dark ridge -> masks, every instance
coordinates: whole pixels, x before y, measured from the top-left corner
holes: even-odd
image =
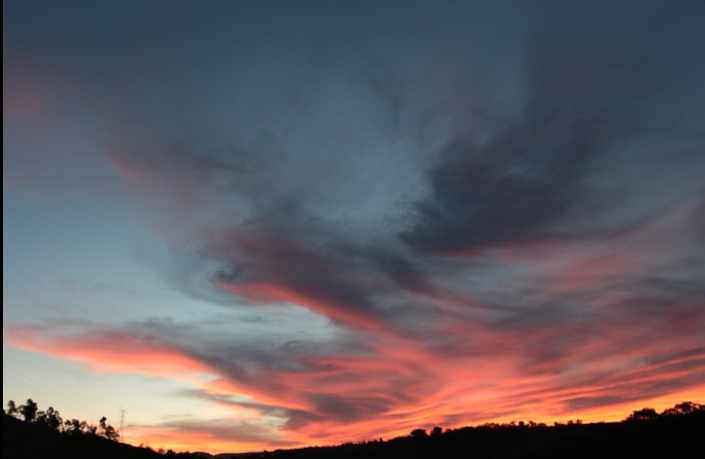
[[[3,459],[163,459],[167,457],[179,457],[185,459],[193,456],[187,455],[163,455],[147,448],[138,448],[106,439],[96,435],[88,435],[74,436],[44,428],[43,426],[25,422],[4,413],[3,418]]]
[[[490,423],[478,426],[444,430],[438,426],[429,433],[421,429],[414,430],[410,435],[385,441],[381,439],[357,444],[349,443],[332,447],[312,447],[299,449],[236,455],[224,454],[215,457],[226,459],[243,457],[285,459],[414,459],[418,458],[469,459],[555,459],[562,458],[581,459],[702,457],[701,437],[705,429],[705,406],[696,403],[684,402],[659,414],[650,407],[635,411],[622,422],[585,424],[579,421],[551,425],[537,424],[531,421],[506,424]],[[5,414],[3,418],[3,459],[144,459],[171,458],[189,459],[214,457],[204,453],[192,453],[156,452],[148,448],[138,448],[107,439],[95,434],[72,434],[51,429],[41,424],[26,422]]]
[[[438,428],[428,434],[422,430],[413,431],[411,436],[385,441],[376,441],[332,447],[307,448],[295,450],[266,452],[255,457],[282,459],[414,459],[419,458],[470,459],[575,459],[672,458],[703,457],[702,437],[705,430],[705,411],[701,410],[690,413],[681,413],[651,417],[630,416],[627,420],[617,423],[601,423],[589,424],[575,423],[551,426],[521,423],[505,425],[494,424],[443,431]]]

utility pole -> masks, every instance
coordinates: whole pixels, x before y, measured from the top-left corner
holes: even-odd
[[[121,408],[120,409],[120,425],[119,436],[120,442],[124,442],[124,437],[125,439],[124,433],[125,415],[127,411],[125,409]]]

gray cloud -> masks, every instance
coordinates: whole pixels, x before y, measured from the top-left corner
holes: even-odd
[[[571,185],[579,174],[595,140],[587,121],[576,118],[566,123],[560,120],[561,115],[545,114],[529,121],[517,128],[512,128],[485,146],[474,145],[470,142],[457,141],[443,151],[438,164],[428,172],[433,195],[415,203],[411,228],[401,234],[402,239],[416,247],[444,251],[470,249],[515,241],[551,233],[549,225],[561,216],[570,202]]]

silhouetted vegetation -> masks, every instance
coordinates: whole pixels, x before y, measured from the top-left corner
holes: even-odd
[[[705,431],[705,408],[700,404],[684,402],[659,414],[650,408],[635,411],[621,423],[607,423],[585,424],[580,420],[558,423],[551,426],[541,423],[519,421],[506,424],[488,423],[478,426],[444,430],[437,426],[428,433],[422,429],[415,429],[407,436],[386,441],[380,440],[354,444],[350,443],[334,447],[321,447],[265,452],[256,456],[263,458],[288,459],[410,459],[418,458],[511,459],[517,458],[528,459],[560,458],[583,459],[592,458],[700,457],[703,450],[699,441]]]
[[[63,420],[58,411],[51,407],[44,411],[40,410],[36,402],[31,399],[18,407],[14,401],[9,402],[3,417],[3,459],[161,459],[167,457],[186,459],[197,457],[188,453],[177,454],[172,451],[154,451],[149,448],[138,448],[118,442],[119,434],[115,428],[109,424],[106,417],[101,417],[98,427],[77,419]]]
[[[100,420],[99,426],[94,426],[82,421],[74,419],[64,421],[59,412],[50,406],[46,411],[40,411],[37,403],[30,399],[28,399],[25,404],[19,406],[19,408],[13,400],[9,400],[6,414],[8,415],[51,431],[62,433],[66,433],[73,436],[84,435],[98,435],[112,441],[118,441],[119,435],[115,428],[108,424],[106,416]]]
[[[621,422],[586,424],[579,420],[549,425],[541,423],[519,421],[506,424],[488,423],[479,426],[445,430],[436,426],[429,432],[423,429],[415,429],[407,436],[385,441],[381,439],[362,443],[349,443],[333,447],[316,447],[258,453],[249,457],[284,459],[392,459],[441,458],[506,459],[597,458],[700,457],[702,450],[699,440],[705,430],[705,406],[696,403],[684,402],[660,413],[649,407],[634,412]],[[94,459],[156,459],[168,457],[186,459],[201,457],[195,454],[137,448],[117,442],[118,434],[104,416],[97,427],[75,419],[63,422],[58,412],[52,408],[42,412],[31,399],[19,407],[10,401],[4,416],[3,455],[5,459]]]

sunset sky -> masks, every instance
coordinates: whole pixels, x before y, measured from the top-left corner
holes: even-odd
[[[683,401],[705,402],[705,32],[705,2],[698,0],[257,1],[3,0],[3,399],[56,407],[64,417],[94,421],[105,415],[116,427],[125,409],[125,439],[134,444],[217,453],[329,444],[406,435],[413,429],[513,421],[620,420],[639,407],[662,409]]]

